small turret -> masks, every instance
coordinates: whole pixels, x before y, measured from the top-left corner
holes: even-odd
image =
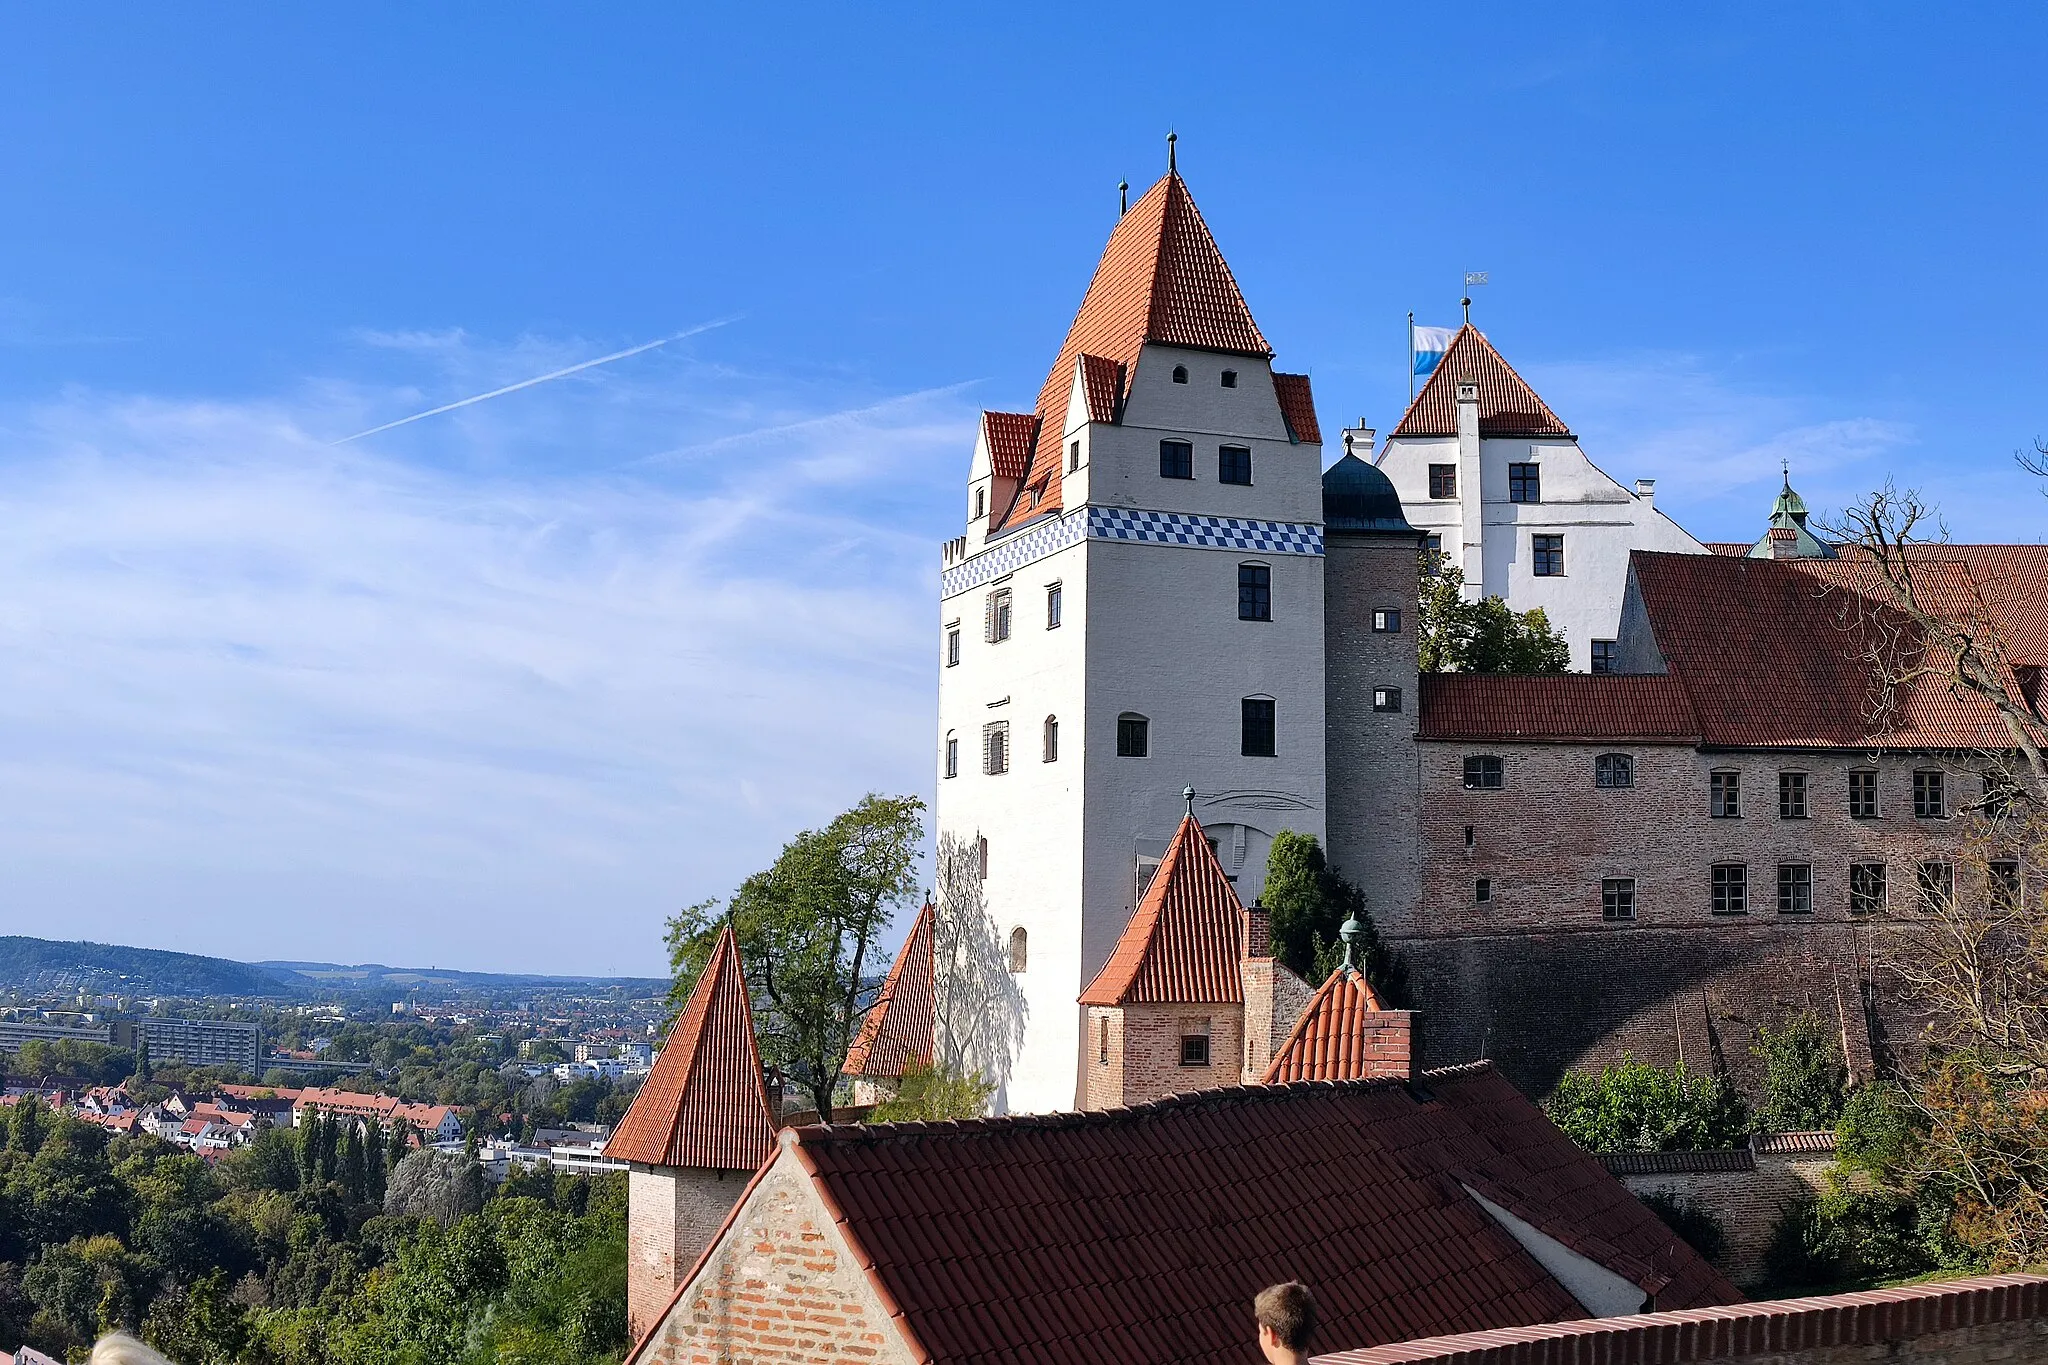
[[[1815,537],[1807,528],[1809,513],[1805,503],[1789,483],[1789,462],[1784,467],[1784,482],[1773,506],[1766,534],[1748,551],[1748,557],[1776,559],[1807,558],[1836,558],[1836,551]]]

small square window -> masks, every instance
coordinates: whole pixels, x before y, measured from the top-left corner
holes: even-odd
[[[1636,879],[1632,878],[1605,878],[1602,882],[1602,914],[1605,921],[1630,921],[1636,919]]]
[[[1241,753],[1245,756],[1276,757],[1275,714],[1275,702],[1268,698],[1244,698],[1241,702]]]
[[[1172,368],[1171,376],[1172,382],[1178,384],[1187,384],[1189,376],[1187,368],[1183,365],[1177,365]]]
[[[1848,774],[1848,813],[1852,819],[1874,819],[1879,817],[1877,775],[1876,770],[1850,770]]]
[[[1916,770],[1913,775],[1914,811],[1916,818],[1938,819],[1947,817],[1944,774],[1941,770]]]
[[[1239,620],[1271,621],[1271,594],[1270,567],[1262,564],[1242,564],[1238,569],[1239,607]]]
[[[1802,820],[1808,818],[1807,795],[1807,773],[1798,771],[1780,771],[1779,776],[1779,818],[1789,820]]]
[[[1497,756],[1475,755],[1466,757],[1463,761],[1463,787],[1472,790],[1496,790],[1504,787],[1503,760]]]
[[[1181,1038],[1181,1048],[1180,1065],[1187,1067],[1206,1067],[1210,1065],[1210,1037],[1202,1034],[1184,1034]]]
[[[1055,582],[1046,588],[1046,629],[1058,629],[1062,622],[1063,598],[1063,584]]]
[[[1373,711],[1385,713],[1399,713],[1402,708],[1402,699],[1401,688],[1383,687],[1373,689]]]
[[[1779,864],[1777,870],[1777,907],[1780,914],[1806,914],[1811,912],[1811,867],[1807,864]]]
[[[1493,897],[1491,878],[1482,877],[1475,879],[1474,904],[1489,904]]]
[[[1886,865],[1881,862],[1851,863],[1849,870],[1849,909],[1852,914],[1879,914],[1885,911],[1887,902]]]
[[[1948,909],[1954,901],[1954,865],[1945,861],[1923,861],[1918,866],[1917,880],[1921,910],[1931,913],[1937,913]]]
[[[1596,788],[1616,789],[1633,788],[1633,759],[1631,755],[1616,753],[1596,756],[1595,765]]]
[[[1590,672],[1597,674],[1611,674],[1617,672],[1618,658],[1618,642],[1613,640],[1592,640],[1591,646]]]
[[[958,666],[961,658],[961,632],[957,625],[948,626],[946,633],[945,663],[947,667]]]
[[[1228,388],[1236,388],[1238,377],[1236,370],[1226,369],[1221,372],[1220,379],[1221,387]]]
[[[1160,443],[1160,474],[1161,478],[1184,479],[1193,479],[1192,443],[1185,441],[1163,439]]]
[[[1451,499],[1457,497],[1457,467],[1453,464],[1431,464],[1428,468],[1428,496],[1433,499]]]
[[[1542,577],[1565,576],[1564,535],[1537,534],[1532,536],[1532,564],[1534,576]]]
[[[1126,712],[1118,717],[1117,752],[1119,757],[1147,757],[1149,750],[1149,720],[1144,716]]]
[[[1252,482],[1252,453],[1249,448],[1234,446],[1224,446],[1219,448],[1219,483],[1249,486]]]
[[[1715,864],[1711,869],[1711,910],[1715,915],[1741,915],[1747,913],[1746,864]]]
[[[1509,490],[1511,503],[1537,503],[1541,501],[1540,482],[1540,466],[1534,463],[1511,463],[1509,467]]]
[[[1710,817],[1715,818],[1740,818],[1740,778],[1738,773],[1733,771],[1715,771],[1710,774]]]
[[[1401,630],[1401,611],[1397,608],[1383,608],[1372,611],[1371,627],[1372,633],[1383,633],[1398,634]]]

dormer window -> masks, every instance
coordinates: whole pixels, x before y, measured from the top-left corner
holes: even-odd
[[[1221,372],[1221,386],[1225,388],[1237,388],[1237,371],[1226,369]]]
[[[1189,382],[1188,369],[1183,365],[1176,365],[1172,371],[1172,382],[1179,384],[1185,384]]]

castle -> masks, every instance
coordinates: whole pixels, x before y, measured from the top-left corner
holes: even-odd
[[[1867,668],[1841,634],[1845,603],[1872,620],[1886,609],[1872,583],[1812,534],[1789,482],[1756,544],[1707,546],[1656,507],[1652,478],[1625,486],[1592,464],[1567,426],[1468,322],[1381,450],[1362,421],[1328,470],[1309,378],[1281,369],[1181,177],[1172,170],[1121,215],[1032,413],[983,413],[966,491],[966,532],[942,547],[937,799],[942,885],[967,886],[1007,958],[1020,1045],[989,1061],[1000,1113],[1095,1107],[1111,1050],[1101,980],[1143,918],[1154,880],[1193,824],[1240,906],[1256,908],[1271,839],[1284,829],[1315,835],[1366,896],[1423,1009],[1418,1061],[1437,1066],[1493,1057],[1516,1083],[1540,1093],[1566,1068],[1618,1054],[1741,1067],[1749,1030],[1788,1009],[1817,1009],[1840,1026],[1846,1056],[1865,1075],[1885,1045],[1886,1007],[1869,969],[1874,942],[1925,898],[1954,894],[1968,815],[1984,798],[1970,754],[2008,744],[1989,705],[1924,684],[1875,732],[1866,709]],[[1543,609],[1570,641],[1573,673],[1538,678],[1418,673],[1419,552],[1433,547],[1462,569],[1467,592]],[[1955,600],[1974,593],[2012,632],[2036,707],[2048,643],[2048,547],[1946,546],[1928,571]],[[1221,1050],[1188,1035],[1185,1088],[1214,1083]],[[1261,1028],[1270,1045],[1306,993],[1282,986]],[[1252,997],[1239,992],[1231,1047],[1253,1050]]]

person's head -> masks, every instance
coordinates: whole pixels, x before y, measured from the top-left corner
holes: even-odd
[[[1298,1360],[1304,1356],[1316,1326],[1316,1310],[1313,1295],[1305,1284],[1292,1281],[1270,1286],[1257,1295],[1254,1305],[1261,1347],[1270,1361]]]
[[[120,1333],[113,1333],[99,1339],[90,1355],[90,1365],[171,1365],[164,1357],[134,1338]]]

